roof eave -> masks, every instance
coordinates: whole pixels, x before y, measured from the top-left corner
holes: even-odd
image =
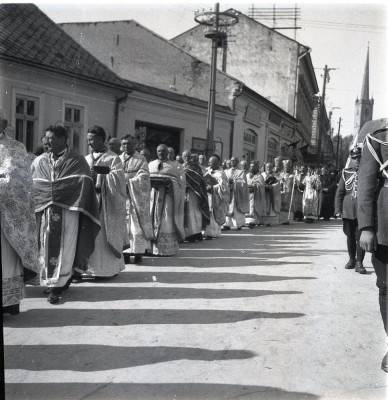
[[[30,60],[20,59],[16,57],[8,56],[4,54],[0,54],[0,58],[7,61],[11,61],[26,65],[40,69],[56,73],[74,78],[75,77],[82,80],[93,83],[102,85],[108,87],[126,91],[126,92],[130,92],[132,89],[130,85],[125,82],[122,84],[115,84],[111,82],[104,81],[96,79],[75,73],[70,72],[51,67],[41,64],[35,62]]]

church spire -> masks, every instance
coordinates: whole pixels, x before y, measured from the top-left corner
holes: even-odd
[[[361,95],[361,99],[365,100],[369,100],[369,41],[368,44],[367,55],[364,73],[363,80]]]
[[[367,56],[366,61],[363,79],[362,88],[360,99],[357,98],[355,105],[355,116],[354,131],[354,135],[357,135],[360,130],[367,121],[371,121],[373,117],[373,110],[374,102],[373,98],[369,100],[369,41],[368,43]]]

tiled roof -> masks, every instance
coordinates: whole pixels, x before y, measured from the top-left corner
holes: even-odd
[[[34,4],[0,4],[0,57],[21,62],[72,76],[116,86],[129,87],[125,82],[81,46],[50,19]]]

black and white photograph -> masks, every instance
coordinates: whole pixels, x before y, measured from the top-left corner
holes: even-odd
[[[382,1],[247,2],[137,1],[72,1],[0,2],[0,249],[2,302],[0,346],[0,400],[384,400],[388,399],[388,5]]]

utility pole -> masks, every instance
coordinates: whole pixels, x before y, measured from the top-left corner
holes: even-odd
[[[215,121],[216,89],[217,61],[217,53],[218,47],[226,45],[226,41],[227,35],[226,31],[228,27],[238,23],[238,17],[237,12],[229,11],[220,12],[219,7],[219,3],[215,3],[214,10],[204,11],[195,10],[195,21],[200,24],[205,26],[205,37],[212,40],[211,67],[208,109],[206,136],[206,143],[205,154],[208,160],[214,151],[214,127]],[[223,67],[226,68],[226,51],[224,51]]]
[[[339,148],[340,136],[341,120],[341,116],[339,119],[338,126],[337,143],[336,160],[336,169],[338,169],[339,161]]]
[[[323,86],[321,99],[319,108],[318,119],[318,140],[317,155],[318,159],[317,164],[318,169],[320,167],[321,157],[321,153],[322,141],[324,114],[325,100],[326,84],[328,80],[328,75],[329,71],[337,69],[338,68],[328,68],[326,64],[324,70]]]

